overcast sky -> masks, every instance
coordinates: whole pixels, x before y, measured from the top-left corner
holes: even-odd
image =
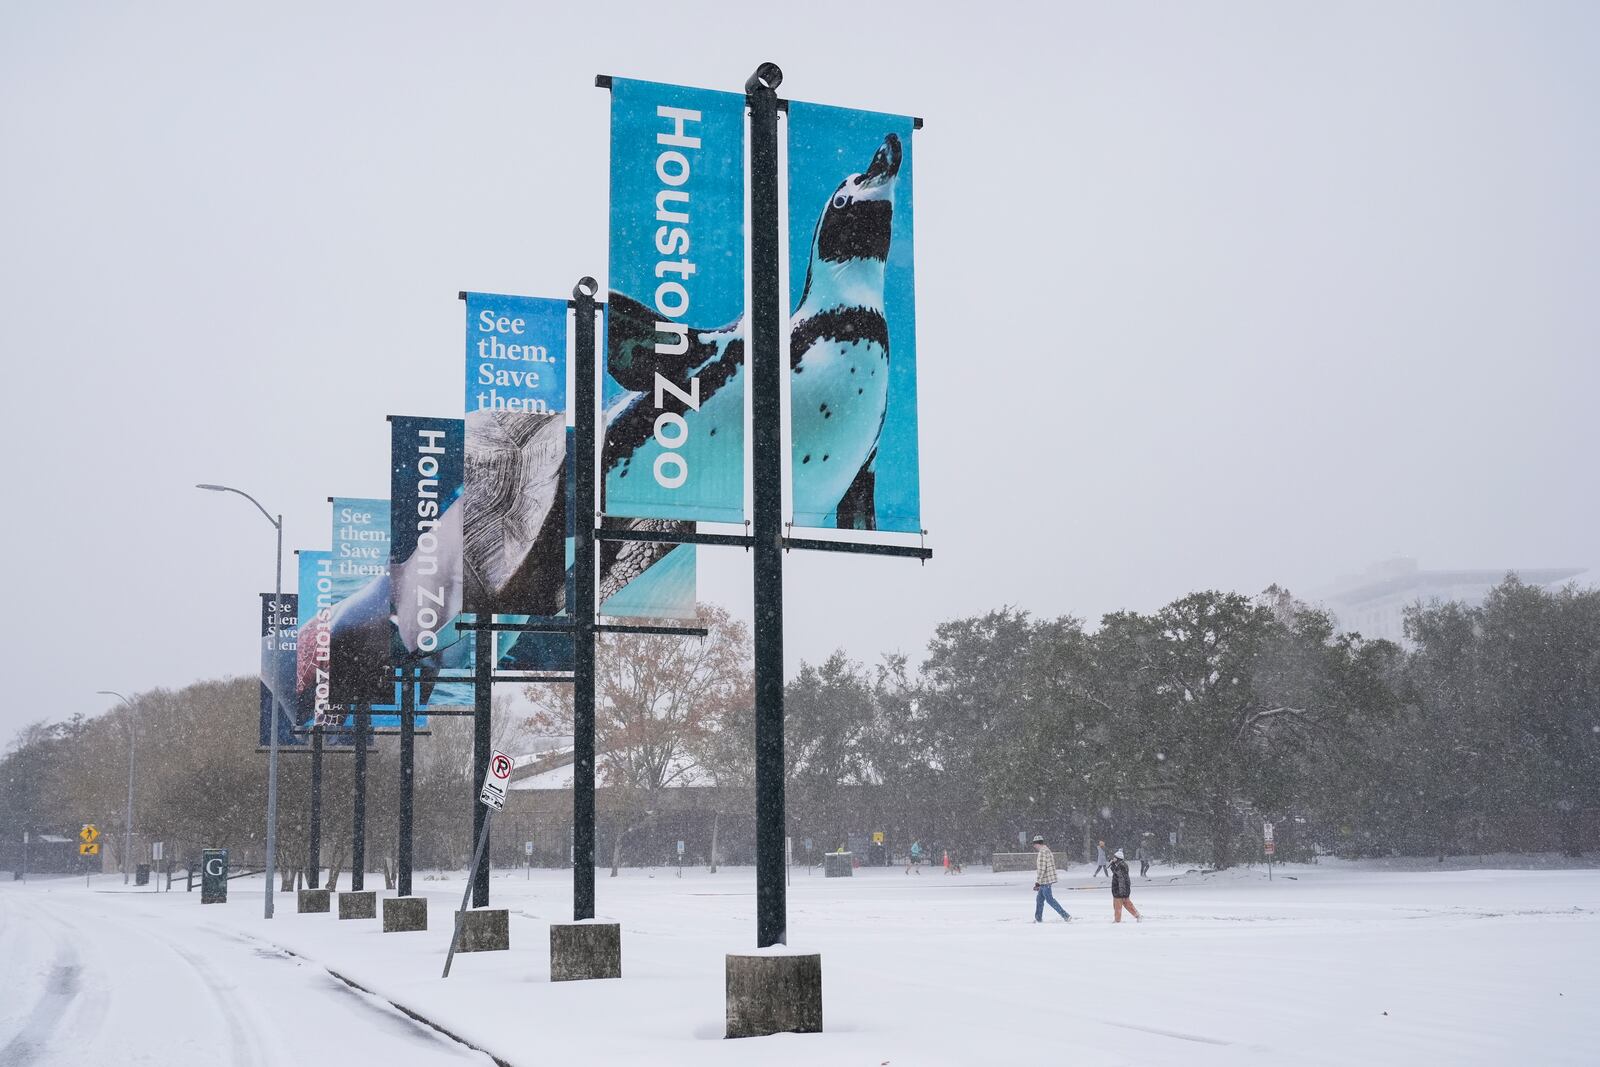
[[[0,706],[0,743],[27,721],[104,710],[97,689],[139,690],[257,669],[257,592],[272,588],[272,528],[242,500],[193,490],[199,480],[239,485],[285,516],[289,549],[328,547],[328,496],[387,493],[387,413],[459,413],[464,325],[458,289],[564,296],[583,273],[605,280],[608,98],[592,79],[603,72],[738,91],[759,60],[783,66],[782,96],[925,116],[915,144],[923,498],[933,563],[791,554],[786,589],[790,667],[842,645],[861,658],[922,648],[938,621],[1011,603],[1045,616],[1152,608],[1195,588],[1306,590],[1399,553],[1434,567],[1596,566],[1600,377],[1600,6],[1579,3],[707,4],[290,4],[7,4],[0,21],[0,347],[12,517],[3,527],[10,699]],[[700,595],[749,615],[749,562],[744,552],[703,550]]]

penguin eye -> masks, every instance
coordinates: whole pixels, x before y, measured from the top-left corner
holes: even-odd
[[[832,202],[833,208],[837,210],[842,209],[849,203],[849,199],[845,194],[841,193],[835,196]]]

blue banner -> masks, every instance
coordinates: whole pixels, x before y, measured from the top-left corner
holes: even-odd
[[[741,522],[744,517],[745,364],[742,319],[744,300],[744,95],[619,79],[612,81],[609,294],[606,321],[606,373],[602,385],[603,425],[602,487],[604,512],[610,516],[688,521]]]
[[[566,411],[567,301],[563,300],[464,292],[467,314],[465,412],[490,411],[536,414]]]
[[[798,526],[907,532],[921,531],[916,387],[911,118],[794,102],[787,107],[790,277],[793,294],[790,349],[793,521]]]
[[[607,542],[601,542],[600,614],[609,616],[656,619],[696,619],[696,551],[694,545],[675,545],[647,542]]]
[[[390,593],[394,624],[394,662],[422,668],[423,680],[417,707],[452,708],[472,707],[473,691],[470,681],[443,681],[441,677],[471,675],[473,640],[456,629],[463,602],[462,556],[465,425],[462,419],[392,416],[391,424],[391,496]]]
[[[467,293],[467,362],[463,526],[463,610],[478,615],[554,615],[564,608],[566,564],[566,368],[568,310],[564,300]]]
[[[294,690],[296,641],[298,628],[296,593],[278,595],[261,593],[261,621],[260,714],[259,743],[263,748],[271,744],[270,725],[274,719],[274,694],[278,695],[281,711],[276,717],[279,746],[284,747],[305,744],[306,737],[295,734],[295,694]]]
[[[388,499],[334,498],[332,502],[332,577],[330,629],[330,702],[336,705],[392,705],[395,694],[391,658],[391,601],[389,577],[391,509]]]

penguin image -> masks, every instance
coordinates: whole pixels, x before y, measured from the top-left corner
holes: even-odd
[[[888,133],[863,172],[846,176],[819,208],[803,292],[791,318],[790,357],[794,503],[798,514],[832,515],[838,528],[875,530],[875,460],[888,402],[890,337],[884,310],[884,276],[890,247],[896,183],[903,158],[899,135]],[[650,478],[663,447],[655,435],[655,420],[663,409],[682,417],[688,433],[673,450],[690,470],[742,482],[745,354],[744,318],[712,329],[689,328],[679,353],[658,352],[657,314],[636,300],[613,290],[607,314],[609,375],[623,389],[605,406],[602,483],[609,488],[633,478]],[[602,548],[600,586],[614,590],[665,554],[669,545],[612,542]],[[656,407],[656,374],[684,392],[697,388],[698,408],[666,392]],[[623,521],[630,528],[669,528],[684,524],[644,519]]]
[[[890,248],[896,185],[903,156],[899,136],[890,132],[876,150],[865,172],[846,177],[823,207],[815,227],[804,289],[791,321],[791,421],[793,501],[796,515],[834,515],[837,529],[876,530],[875,491],[878,444],[887,411],[890,367],[890,337],[884,310],[885,270]]]

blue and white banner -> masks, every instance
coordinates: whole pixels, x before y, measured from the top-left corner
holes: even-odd
[[[295,734],[295,656],[298,631],[297,593],[277,595],[261,593],[260,744],[264,748],[271,744],[270,725],[274,720],[274,695],[282,707],[276,718],[279,746],[286,747],[305,743],[305,736]]]
[[[568,316],[566,301],[467,293],[467,371],[463,525],[463,609],[476,615],[553,615],[564,609],[566,564],[566,367]]]
[[[797,526],[906,532],[921,531],[916,395],[916,357],[913,252],[912,118],[790,101],[787,114],[790,276],[793,295],[790,346],[793,521]]]
[[[297,553],[298,597],[298,634],[296,640],[296,726],[301,728],[318,725],[327,726],[340,725],[344,716],[335,714],[330,698],[329,678],[330,650],[330,626],[333,603],[333,565],[331,553],[324,551],[301,550]]]
[[[566,411],[567,304],[565,300],[468,292],[463,294],[467,312],[465,412],[498,411],[534,414]]]
[[[601,396],[604,413],[602,476],[604,512],[613,517],[740,523],[744,517],[745,349],[742,322],[744,299],[744,95],[619,79],[612,81],[609,294],[606,321],[606,369]]]
[[[445,681],[440,678],[469,676],[473,665],[473,641],[456,627],[462,609],[464,584],[462,558],[465,425],[462,419],[392,416],[391,427],[390,595],[394,622],[395,662],[422,668],[424,678],[417,707],[442,708],[472,707],[473,691],[470,681]]]
[[[337,705],[391,705],[394,700],[391,648],[391,601],[389,575],[391,521],[389,500],[334,497],[332,502],[332,574],[330,629],[330,703]]]
[[[692,545],[674,545],[657,543],[603,541],[601,545],[600,615],[631,618],[688,620],[696,618],[696,548]],[[634,528],[649,528],[652,523],[663,528],[672,525],[658,520],[641,520],[630,525]]]

